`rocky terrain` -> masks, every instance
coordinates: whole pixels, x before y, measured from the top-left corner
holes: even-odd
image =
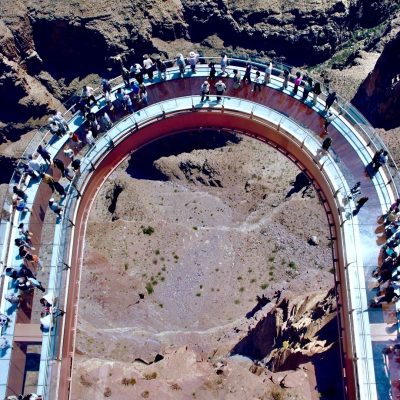
[[[336,377],[323,375],[321,371],[333,371],[325,366],[338,365],[335,304],[332,295],[331,252],[325,216],[312,188],[307,187],[295,166],[274,151],[248,139],[227,137],[221,143],[213,136],[208,144],[191,136],[191,148],[183,148],[181,139],[178,152],[149,149],[122,164],[100,191],[91,215],[80,304],[79,329],[74,370],[73,398],[251,399],[295,399],[341,398],[340,369],[335,367]],[[166,60],[195,49],[212,56],[222,52],[284,62],[308,69],[366,114],[399,162],[399,116],[400,86],[394,79],[399,72],[400,36],[399,0],[272,0],[268,2],[173,0],[147,2],[109,1],[0,0],[0,184],[6,187],[15,162],[38,127],[45,124],[50,110],[63,108],[67,99],[86,83],[97,87],[101,77],[113,77],[120,74],[118,56],[128,66],[146,54],[161,54]],[[320,239],[317,247],[307,243],[312,234]]]
[[[315,365],[334,359],[336,364],[338,355],[335,299],[331,290],[333,282],[330,242],[326,217],[314,190],[303,180],[303,184],[295,186],[301,180],[297,168],[280,153],[251,139],[211,132],[207,135],[191,134],[158,142],[136,153],[112,174],[96,198],[89,220],[79,310],[79,321],[73,379],[73,398],[77,399],[101,395],[116,399],[133,394],[139,397],[171,399],[250,398],[278,398],[317,399],[322,392],[330,393],[333,398],[341,398],[340,370],[335,384],[321,378],[316,391]],[[318,246],[308,243],[311,235],[318,238]]]
[[[195,0],[169,0],[147,3],[133,2],[129,0],[96,2],[90,1],[17,0],[13,1],[0,0],[0,163],[2,170],[0,185],[8,182],[15,162],[39,127],[45,125],[50,110],[71,106],[67,100],[87,82],[97,88],[101,77],[114,77],[120,74],[120,63],[115,60],[120,56],[127,66],[140,60],[143,54],[160,54],[166,59],[173,59],[177,51],[187,54],[194,48],[208,55],[219,55],[222,50],[232,54],[291,63],[298,67],[311,68],[314,74],[332,86],[348,101],[352,100],[372,121],[395,154],[398,147],[398,131],[399,85],[393,86],[392,81],[398,71],[395,60],[399,53],[399,0],[335,0],[247,2],[243,0],[233,3],[214,1],[202,2]]]
[[[34,127],[44,122],[43,116],[51,109],[55,108],[85,82],[93,82],[98,85],[100,76],[116,76],[119,72],[119,64],[114,59],[120,55],[128,65],[134,61],[140,61],[144,53],[158,53],[172,59],[178,50],[186,54],[195,47],[207,54],[218,54],[222,50],[239,54],[253,54],[260,58],[267,56],[299,66],[315,66],[336,57],[333,67],[338,68],[350,65],[361,51],[375,54],[374,59],[380,54],[387,37],[394,34],[397,28],[393,22],[399,10],[399,0],[338,0],[290,1],[248,2],[244,0],[232,3],[213,1],[202,2],[195,0],[171,0],[143,3],[126,0],[115,2],[109,0],[100,2],[86,1],[56,2],[52,0],[9,1],[1,0],[0,6],[0,125],[4,140],[14,141]],[[368,72],[357,75],[362,81],[373,68],[373,63],[369,63]],[[395,37],[391,52],[399,48]],[[375,90],[375,85],[370,82],[368,91]],[[379,85],[377,91],[385,89]]]

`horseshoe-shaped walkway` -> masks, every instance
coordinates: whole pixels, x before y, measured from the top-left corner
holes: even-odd
[[[49,169],[56,180],[68,183],[64,215],[56,220],[47,206],[51,193],[49,186],[39,180],[24,180],[16,173],[11,183],[25,186],[31,213],[12,212],[9,203],[4,204],[3,213],[10,213],[10,219],[4,218],[0,227],[2,259],[6,265],[16,267],[21,264],[14,241],[18,234],[18,224],[24,222],[34,234],[33,243],[45,266],[37,276],[58,300],[58,306],[66,310],[65,317],[54,319],[54,325],[49,332],[41,332],[38,323],[38,294],[25,296],[21,307],[17,310],[4,300],[5,294],[17,291],[9,276],[3,277],[0,311],[8,315],[11,321],[1,334],[11,345],[0,354],[0,397],[29,391],[43,394],[45,399],[69,399],[77,314],[81,262],[86,223],[91,203],[98,189],[113,169],[135,149],[163,136],[191,129],[225,129],[249,135],[277,148],[294,161],[309,176],[320,195],[326,210],[333,240],[333,260],[335,268],[335,284],[339,307],[344,381],[348,399],[386,399],[397,395],[397,387],[391,384],[398,376],[397,363],[381,351],[397,341],[397,318],[395,309],[368,309],[368,303],[375,294],[371,289],[371,273],[380,262],[381,247],[384,243],[380,218],[398,196],[396,187],[397,171],[391,161],[372,178],[364,172],[376,150],[383,145],[365,119],[351,106],[341,103],[331,109],[335,118],[327,130],[333,141],[332,149],[327,153],[320,151],[325,113],[322,97],[314,107],[310,99],[301,102],[302,87],[296,96],[292,92],[293,84],[283,91],[279,70],[275,68],[270,82],[258,92],[252,92],[253,84],[234,89],[232,78],[218,76],[211,86],[221,78],[228,88],[219,103],[213,91],[209,101],[200,102],[200,87],[209,73],[207,65],[199,64],[196,73],[186,72],[182,79],[175,67],[168,69],[166,80],[146,81],[150,105],[130,115],[119,116],[110,130],[98,137],[93,147],[78,145],[74,147],[75,156],[81,159],[81,169],[70,184],[61,178],[58,170]],[[68,165],[70,160],[63,152],[71,143],[67,135],[61,138],[51,137],[44,132],[48,151]],[[27,378],[27,348],[32,345],[40,347],[41,357],[36,382],[29,386]],[[350,189],[357,181],[361,182],[362,193],[369,198],[357,216],[353,216],[354,202],[347,200]],[[68,128],[82,136],[83,116],[69,112]],[[105,107],[105,100],[99,95],[97,105],[91,108],[97,114]],[[41,138],[28,145],[27,153],[34,153]],[[243,72],[240,60],[231,60],[230,75],[235,65]],[[122,85],[119,78],[113,82],[113,92]]]

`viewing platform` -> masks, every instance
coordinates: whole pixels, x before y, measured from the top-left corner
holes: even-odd
[[[47,206],[53,191],[39,178],[25,178],[18,172],[25,161],[21,160],[10,182],[10,190],[15,185],[26,187],[27,203],[32,212],[14,211],[9,198],[3,206],[0,234],[2,239],[1,258],[5,266],[18,268],[23,262],[14,243],[19,234],[18,225],[22,222],[33,234],[32,241],[44,267],[36,276],[55,299],[55,306],[66,311],[65,315],[54,318],[52,327],[43,333],[40,329],[40,292],[24,294],[21,308],[16,308],[4,299],[8,293],[19,293],[11,276],[3,276],[0,310],[11,319],[1,334],[9,344],[0,354],[0,398],[31,392],[42,394],[44,399],[68,399],[70,395],[71,373],[73,363],[81,268],[86,223],[92,202],[101,186],[113,170],[135,150],[162,137],[191,130],[225,130],[250,136],[277,149],[293,161],[310,179],[319,195],[328,218],[332,243],[335,288],[340,319],[339,334],[345,391],[349,399],[367,400],[396,398],[400,393],[398,383],[400,364],[383,350],[397,343],[398,334],[397,311],[393,305],[370,309],[369,304],[374,295],[372,273],[382,261],[382,245],[386,242],[382,217],[398,197],[398,172],[392,158],[374,174],[369,174],[365,171],[377,150],[386,148],[371,126],[355,108],[341,99],[329,109],[332,119],[326,136],[323,131],[327,114],[324,110],[326,94],[322,93],[314,106],[311,95],[303,102],[303,86],[294,94],[292,81],[283,89],[282,65],[274,65],[270,81],[257,92],[253,91],[253,84],[243,83],[236,89],[232,78],[234,68],[243,74],[247,60],[229,58],[228,75],[222,75],[216,58],[217,76],[211,83],[210,100],[201,102],[200,87],[209,74],[209,58],[202,57],[194,74],[188,65],[182,78],[177,67],[167,68],[165,80],[155,76],[152,82],[145,78],[149,105],[132,113],[116,112],[111,128],[99,134],[92,147],[84,143],[84,120],[82,112],[69,109],[66,113],[69,131],[74,132],[82,139],[82,143],[73,142],[67,134],[61,137],[52,136],[46,129],[40,130],[27,147],[24,157],[34,153],[40,143],[67,166],[72,161],[64,152],[68,146],[82,163],[70,183],[56,168],[49,166],[48,172],[67,189],[62,202],[64,209],[62,216],[58,218]],[[349,190],[360,181],[363,195],[369,199],[357,214],[352,215],[356,205]],[[100,115],[108,106],[100,93],[90,111]],[[112,81],[111,101],[115,101],[115,90],[126,87],[119,77]],[[221,79],[226,85],[226,90],[218,102],[214,85]],[[327,135],[332,138],[332,145],[328,152],[321,150],[322,141]],[[261,73],[262,79],[268,65],[251,62]],[[35,359],[37,364],[28,361],[29,357]]]

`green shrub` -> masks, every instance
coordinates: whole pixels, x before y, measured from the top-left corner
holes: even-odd
[[[149,282],[147,283],[145,289],[146,287],[147,292],[149,295],[153,293],[154,291],[154,289],[152,283]]]
[[[142,230],[143,234],[150,235],[152,235],[154,232],[154,228],[152,226],[148,226],[146,227],[142,227]]]

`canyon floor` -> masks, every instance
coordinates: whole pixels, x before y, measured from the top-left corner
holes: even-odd
[[[214,132],[182,134],[154,143],[135,153],[113,172],[96,197],[87,226],[87,239],[82,273],[75,360],[73,373],[72,398],[229,399],[341,399],[340,364],[336,367],[337,382],[323,375],[323,362],[337,363],[339,357],[335,321],[330,325],[331,339],[321,342],[321,332],[335,316],[335,305],[328,293],[333,284],[332,258],[328,226],[325,213],[316,193],[295,165],[276,150],[250,138]],[[308,336],[307,345],[283,340],[288,325],[309,326],[312,320],[317,326]],[[300,362],[282,363],[282,351],[303,354]],[[320,305],[325,311],[318,321],[312,315]],[[311,236],[318,237],[318,246],[308,243]],[[275,319],[268,329],[272,313]]]

